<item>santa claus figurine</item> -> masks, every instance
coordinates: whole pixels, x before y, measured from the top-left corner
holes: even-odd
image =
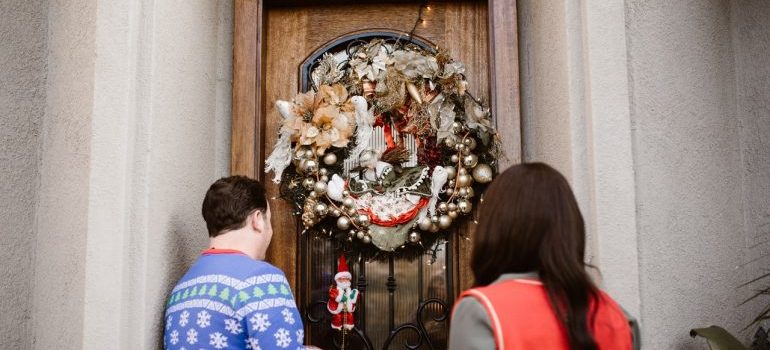
[[[353,328],[355,323],[353,315],[358,297],[358,289],[351,289],[351,280],[352,276],[348,269],[344,255],[340,255],[338,270],[334,277],[337,286],[331,286],[329,293],[329,299],[327,303],[327,309],[332,315],[332,328],[339,330],[343,328],[349,330]]]

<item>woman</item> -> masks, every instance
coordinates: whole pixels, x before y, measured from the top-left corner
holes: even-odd
[[[584,256],[585,244],[584,222],[573,194],[565,178],[553,168],[541,163],[512,166],[496,178],[485,193],[474,243],[471,264],[476,283],[475,287],[463,293],[454,309],[450,334],[450,349],[632,349],[631,331],[621,309],[611,298],[596,287],[585,270]]]

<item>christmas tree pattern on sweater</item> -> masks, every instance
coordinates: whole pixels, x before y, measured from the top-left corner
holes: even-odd
[[[300,315],[284,274],[277,268],[267,263],[254,260],[242,254],[233,253],[229,254],[203,254],[172,291],[166,306],[164,344],[165,349],[299,349],[303,348],[304,332]]]

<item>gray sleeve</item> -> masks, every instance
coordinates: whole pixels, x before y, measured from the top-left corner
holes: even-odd
[[[471,297],[464,297],[458,304],[454,312],[451,324],[449,339],[449,349],[454,350],[474,349],[483,350],[492,350],[496,349],[493,331],[492,332],[490,320],[483,307],[477,300]]]

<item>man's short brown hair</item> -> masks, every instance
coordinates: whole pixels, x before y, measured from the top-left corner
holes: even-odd
[[[242,176],[230,176],[218,180],[211,185],[207,192],[202,205],[202,215],[206,223],[210,237],[215,237],[228,231],[240,229],[246,225],[246,218],[256,210],[265,211],[267,207],[267,203],[264,186],[259,181]]]

